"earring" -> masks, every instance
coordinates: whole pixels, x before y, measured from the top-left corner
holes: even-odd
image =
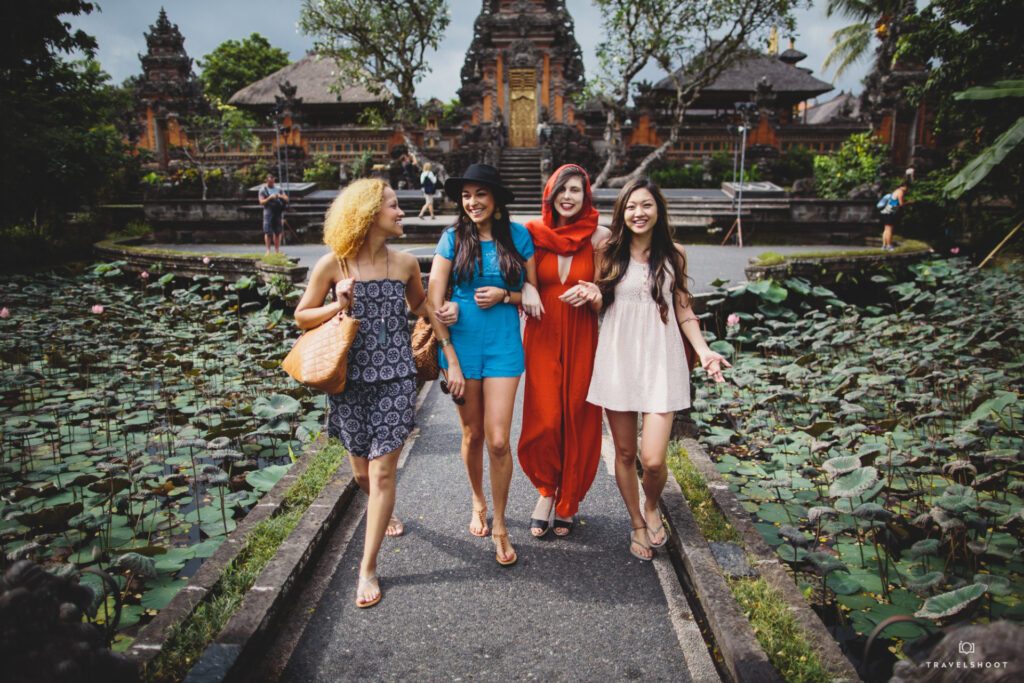
[[[499,210],[495,212],[494,217],[497,221],[502,219],[502,214],[500,210]]]

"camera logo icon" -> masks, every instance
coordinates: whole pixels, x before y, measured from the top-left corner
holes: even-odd
[[[967,655],[974,654],[975,652],[975,646],[973,642],[963,641],[959,641],[959,653]]]

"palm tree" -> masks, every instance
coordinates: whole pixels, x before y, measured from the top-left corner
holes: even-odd
[[[834,46],[823,64],[823,71],[835,66],[836,79],[849,68],[866,56],[871,46],[872,37],[877,37],[882,42],[882,49],[879,56],[892,54],[894,50],[896,32],[891,30],[892,20],[902,18],[914,10],[914,0],[829,0],[827,8],[827,16],[840,15],[855,22],[834,32],[831,39]]]

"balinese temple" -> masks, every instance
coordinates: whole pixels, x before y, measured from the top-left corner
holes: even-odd
[[[169,21],[165,10],[161,8],[157,21],[146,34],[147,53],[140,56],[143,72],[135,81],[136,114],[142,133],[137,143],[138,147],[152,152],[159,166],[165,169],[169,161],[171,148],[185,144],[185,139],[178,118],[192,113],[205,111],[206,103],[202,93],[202,87],[192,70],[192,61],[184,49],[184,39],[177,26]]]
[[[832,152],[853,132],[867,130],[866,124],[838,118],[839,111],[819,115],[813,125],[803,116],[810,100],[833,89],[830,84],[812,76],[810,70],[796,65],[807,56],[792,46],[780,54],[762,53],[749,48],[736,62],[721,73],[716,80],[702,90],[695,102],[687,109],[677,145],[665,155],[668,159],[680,162],[693,161],[717,152],[731,152],[740,142],[730,125],[740,122],[735,106],[742,101],[757,104],[758,114],[747,137],[747,147],[782,152],[801,147],[820,153]],[[668,76],[640,93],[631,121],[622,130],[623,139],[630,145],[645,148],[657,147],[669,134],[671,123],[665,103],[675,99],[674,77]],[[587,124],[586,136],[598,141],[604,129],[604,116],[600,110],[591,106],[583,114]]]
[[[486,124],[505,125],[508,145],[512,147],[538,147],[537,128],[539,122],[573,125],[576,121],[573,96],[583,89],[583,68],[582,53],[574,35],[574,24],[563,0],[483,0],[482,9],[474,24],[474,34],[461,71],[462,87],[459,92],[463,107],[467,110],[472,125]]]

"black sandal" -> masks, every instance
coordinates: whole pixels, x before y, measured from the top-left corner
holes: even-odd
[[[568,520],[563,520],[556,517],[553,522],[553,526],[555,530],[555,535],[561,538],[567,537],[570,534],[574,527],[575,521],[575,515]],[[566,530],[564,533],[559,533],[560,528]]]
[[[534,538],[541,538],[546,535],[552,525],[552,520],[554,519],[555,505],[555,499],[552,497],[548,513],[545,519],[531,517],[530,524],[531,533]],[[540,533],[533,533],[535,529],[540,531]]]

